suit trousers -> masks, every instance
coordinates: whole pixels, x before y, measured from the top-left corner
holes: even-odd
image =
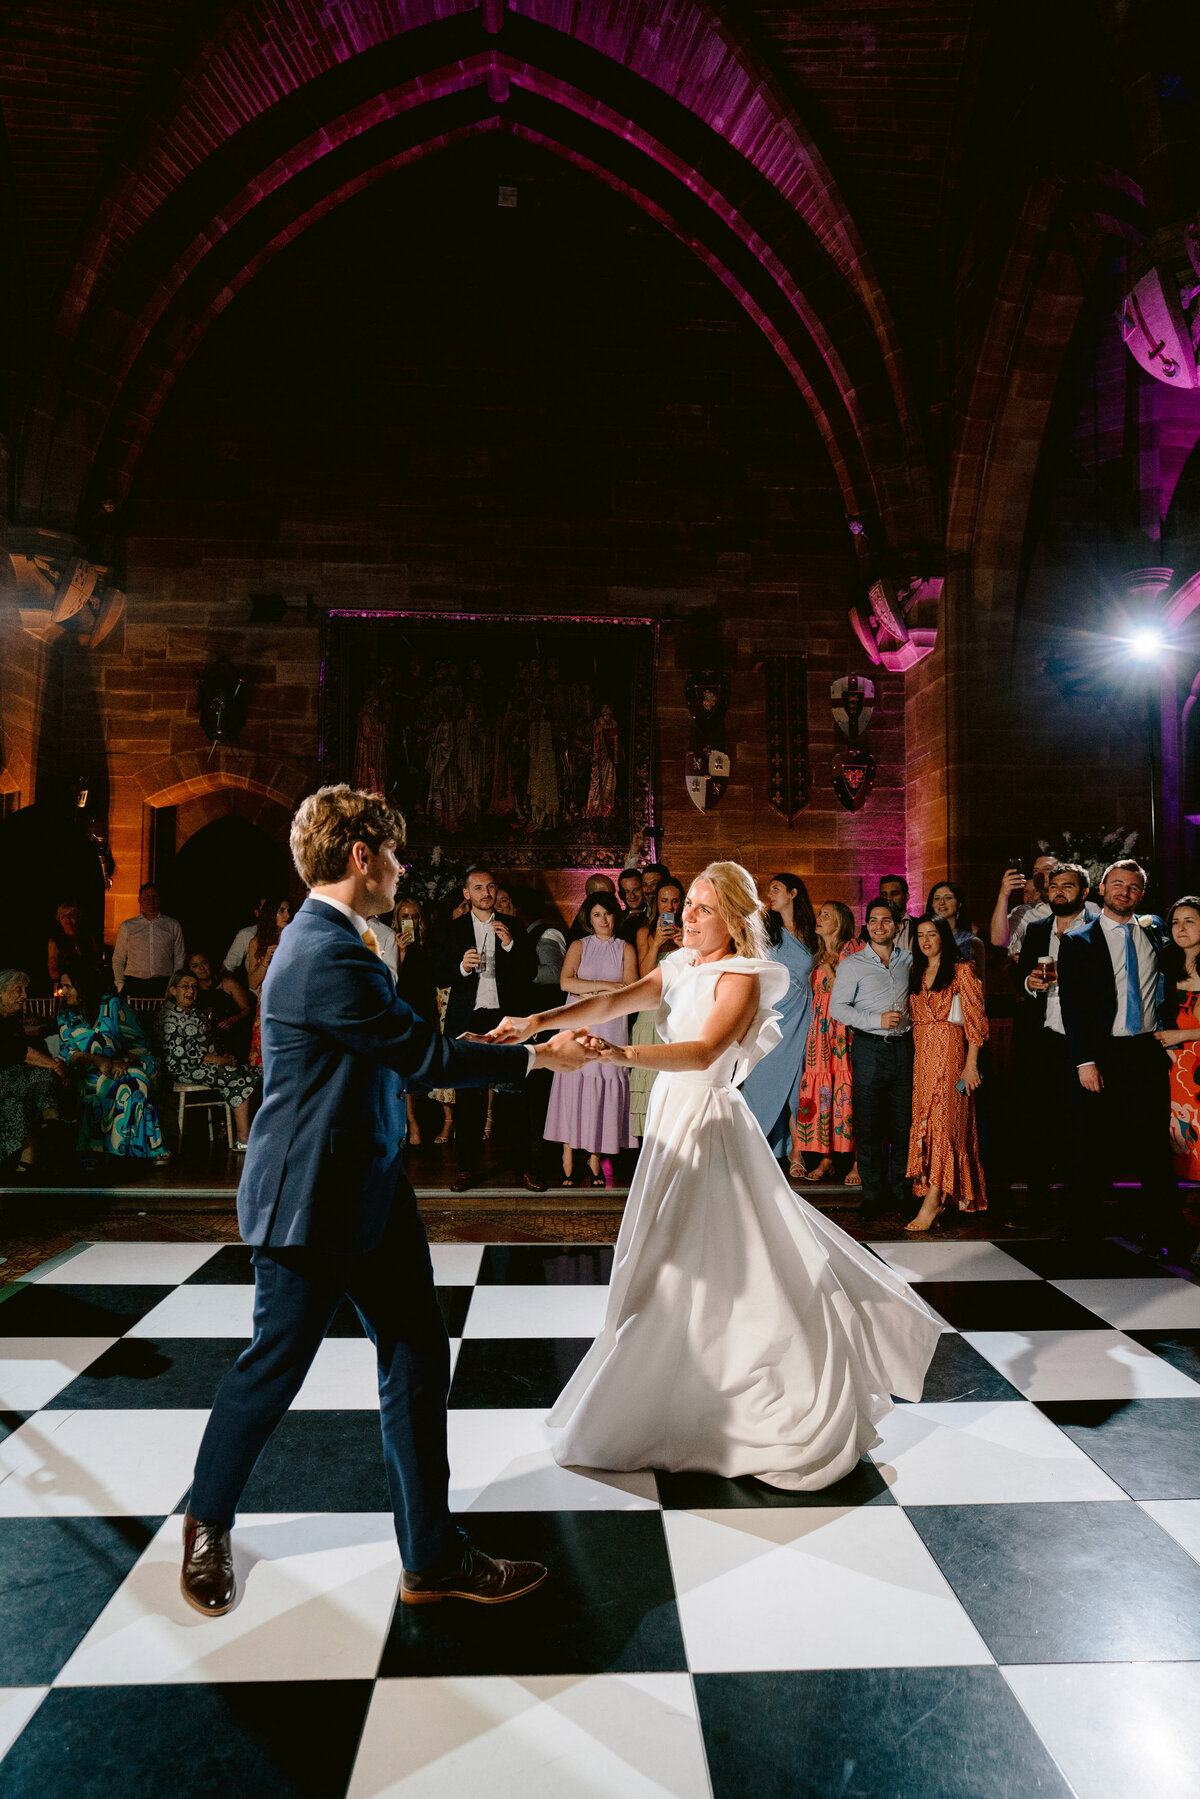
[[[450,1375],[449,1341],[435,1291],[430,1253],[411,1186],[402,1176],[382,1241],[375,1249],[353,1255],[308,1248],[254,1248],[255,1296],[252,1339],[219,1388],[198,1455],[190,1501],[192,1516],[231,1528],[241,1494],[268,1439],[298,1391],[345,1295],[352,1301],[377,1352],[383,1455],[402,1563],[409,1570],[429,1569],[454,1553],[463,1536],[451,1522],[448,1505],[447,1404]]]
[[[525,1081],[517,1087],[500,1086],[495,1089],[493,1113],[497,1135],[504,1146],[509,1163],[518,1174],[533,1171],[540,1148],[540,1135],[534,1138],[530,1120],[530,1100]],[[484,1131],[488,1106],[488,1090],[484,1088],[463,1088],[456,1091],[454,1129],[457,1161],[464,1172],[473,1176],[478,1172],[482,1161]],[[490,1031],[505,1015],[501,1010],[481,1008],[474,1012],[469,1028],[476,1033]]]
[[[855,1137],[859,1172],[862,1183],[862,1206],[867,1210],[883,1208],[889,1197],[896,1208],[905,1205],[910,1191],[906,1178],[912,1120],[914,1046],[911,1032],[890,1039],[855,1030],[850,1049]]]
[[[1084,1089],[1075,1070],[1068,1116],[1071,1136],[1070,1223],[1077,1230],[1098,1228],[1101,1202],[1110,1192],[1114,1179],[1136,1177],[1140,1183],[1140,1203],[1127,1193],[1122,1196],[1123,1223],[1132,1231],[1160,1236],[1163,1243],[1179,1231],[1181,1221],[1178,1186],[1170,1142],[1170,1060],[1153,1034],[1109,1039],[1097,1062],[1104,1086],[1098,1095]]]
[[[1074,1134],[1069,1125],[1076,1089],[1082,1092],[1064,1034],[1039,1025],[1022,1044],[1021,1079],[1019,1083],[1019,1115],[1026,1152],[1025,1170],[1030,1200],[1044,1206],[1055,1173],[1072,1184],[1078,1171],[1078,1159],[1073,1153]]]

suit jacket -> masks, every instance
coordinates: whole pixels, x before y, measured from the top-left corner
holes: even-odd
[[[1111,1041],[1117,1010],[1117,992],[1112,960],[1100,917],[1064,937],[1059,952],[1059,986],[1064,1026],[1072,1061],[1078,1066],[1096,1062]],[[1158,958],[1163,947],[1164,931],[1162,921],[1153,915],[1138,915],[1131,928],[1145,932]],[[1039,926],[1032,926],[1026,941]]]
[[[310,897],[281,937],[263,985],[260,999],[264,1073],[263,1104],[253,1124],[238,1191],[238,1216],[243,1239],[250,1245],[311,1246],[352,1254],[373,1248],[381,1238],[402,1167],[405,1086],[466,1087],[523,1081],[529,1060],[524,1047],[457,1043],[417,1016],[399,996],[385,964],[366,948],[346,916]]]
[[[476,947],[472,914],[452,920],[439,941],[436,968],[437,986],[450,989],[445,1022],[445,1032],[448,1039],[471,1029],[479,982],[478,972],[463,974],[460,969],[464,956]],[[536,953],[520,920],[506,919],[513,936],[513,947],[506,951],[497,942],[496,961],[496,979],[501,1013],[524,1017],[528,1010],[528,994],[536,968]],[[451,1087],[455,1084],[448,1080],[443,1085]]]

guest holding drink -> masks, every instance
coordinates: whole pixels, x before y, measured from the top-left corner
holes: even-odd
[[[842,957],[836,970],[829,1006],[831,1018],[852,1030],[850,1053],[855,1100],[857,1150],[863,1188],[859,1219],[866,1222],[891,1207],[897,1210],[908,1205],[910,1188],[906,1172],[913,1112],[913,1048],[908,986],[913,956],[895,946],[897,927],[889,902],[878,898],[869,903],[865,912],[866,946]]]
[[[815,928],[818,946],[811,976],[813,1004],[797,1101],[789,1176],[794,1180],[823,1181],[853,1160],[854,1134],[850,1046],[852,1031],[830,1014],[830,998],[839,961],[865,947],[856,934],[853,914],[848,906],[839,900],[826,900],[815,914]],[[846,1184],[860,1185],[856,1163],[846,1175]],[[811,1169],[804,1158],[820,1157]]]
[[[743,1085],[743,1095],[778,1160],[788,1152],[812,1012],[811,977],[817,946],[814,912],[804,883],[795,873],[774,874],[766,888],[764,921],[769,957],[789,970],[789,985],[777,1007],[782,1041],[750,1071]]]
[[[636,949],[639,978],[645,978],[668,956],[680,948],[682,941],[682,914],[685,896],[683,886],[668,874],[659,883],[649,904],[655,924],[644,923],[637,932]],[[657,1071],[637,1062],[629,1068],[630,1110],[630,1129],[639,1139],[643,1136],[647,1107]],[[657,1010],[647,1010],[637,1013],[630,1034],[629,1043],[651,1045],[662,1042],[656,1028]]]
[[[1175,902],[1167,918],[1167,937],[1162,956],[1163,993],[1160,1014],[1164,1026],[1156,1035],[1170,1056],[1171,1135],[1177,1175],[1182,1179],[1200,1182],[1200,897],[1188,895]]]
[[[605,1186],[600,1158],[637,1145],[629,1121],[628,1068],[597,1059],[575,1073],[554,1075],[544,1132],[545,1139],[562,1145],[563,1186]],[[614,992],[637,981],[637,964],[634,946],[615,936],[622,914],[615,896],[599,892],[590,899],[586,920],[589,936],[568,945],[560,982],[564,994],[581,1000]],[[624,1017],[606,1026],[607,1041],[624,1044],[628,1039]],[[575,1177],[574,1150],[586,1150],[591,1179]]]
[[[949,879],[934,885],[929,894],[926,909],[927,916],[945,918],[951,930],[959,958],[970,962],[979,980],[983,981],[986,951],[982,939],[973,933],[961,888]]]
[[[1050,1185],[1056,1171],[1071,1182],[1076,1159],[1069,1154],[1069,1118],[1078,1081],[1075,1065],[1068,1051],[1058,984],[1058,960],[1063,939],[1096,912],[1088,906],[1089,876],[1081,864],[1053,863],[1046,873],[1047,916],[1025,924],[1017,966],[1017,987],[1024,1000],[1017,1035],[1017,1067],[1027,1159],[1027,1208],[1030,1222],[1040,1222],[1049,1202]],[[1072,1195],[1077,1205],[1083,1203],[1083,1193]]]
[[[988,1035],[983,987],[972,967],[961,959],[948,917],[942,916],[918,921],[909,986],[914,1045],[914,1102],[908,1166],[914,1196],[922,1199],[921,1209],[905,1228],[912,1233],[930,1231],[949,1202],[963,1212],[987,1209],[986,1187],[979,1152],[974,1096],[980,1084],[978,1054]]]

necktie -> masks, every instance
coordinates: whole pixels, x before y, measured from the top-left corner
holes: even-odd
[[[1140,1034],[1142,1029],[1142,1005],[1139,968],[1133,933],[1133,925],[1125,926],[1125,972],[1126,976],[1125,1021],[1126,1028],[1130,1035]]]
[[[361,940],[366,948],[374,953],[379,954],[379,944],[376,936],[372,929],[368,926],[366,930],[363,932]]]

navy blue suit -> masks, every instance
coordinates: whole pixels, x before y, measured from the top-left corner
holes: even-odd
[[[256,1285],[253,1339],[220,1387],[199,1453],[190,1504],[193,1516],[229,1527],[256,1459],[301,1385],[345,1294],[352,1299],[377,1350],[384,1456],[402,1561],[410,1569],[430,1568],[455,1548],[447,1503],[446,1409],[450,1348],[435,1293],[428,1244],[402,1160],[405,1086],[468,1088],[523,1080],[529,1063],[525,1047],[466,1044],[442,1036],[398,997],[390,973],[343,914],[311,897],[282,936],[262,990],[263,1102],[252,1129],[238,1196],[239,1229],[253,1249]]]
[[[1063,936],[1059,954],[1059,986],[1068,1057],[1068,1078],[1071,1175],[1069,1201],[1073,1225],[1081,1231],[1096,1224],[1095,1199],[1109,1189],[1115,1174],[1138,1174],[1142,1207],[1138,1216],[1125,1200],[1125,1228],[1138,1235],[1149,1232],[1157,1245],[1177,1238],[1181,1225],[1177,1184],[1170,1145],[1169,1056],[1150,1031],[1124,1038],[1112,1035],[1117,1019],[1117,989],[1104,926],[1099,918]],[[1165,930],[1159,918],[1145,914],[1133,920],[1132,931],[1143,933],[1157,956],[1161,954]],[[1087,1092],[1078,1080],[1078,1067],[1094,1062],[1105,1085],[1099,1094]]]

